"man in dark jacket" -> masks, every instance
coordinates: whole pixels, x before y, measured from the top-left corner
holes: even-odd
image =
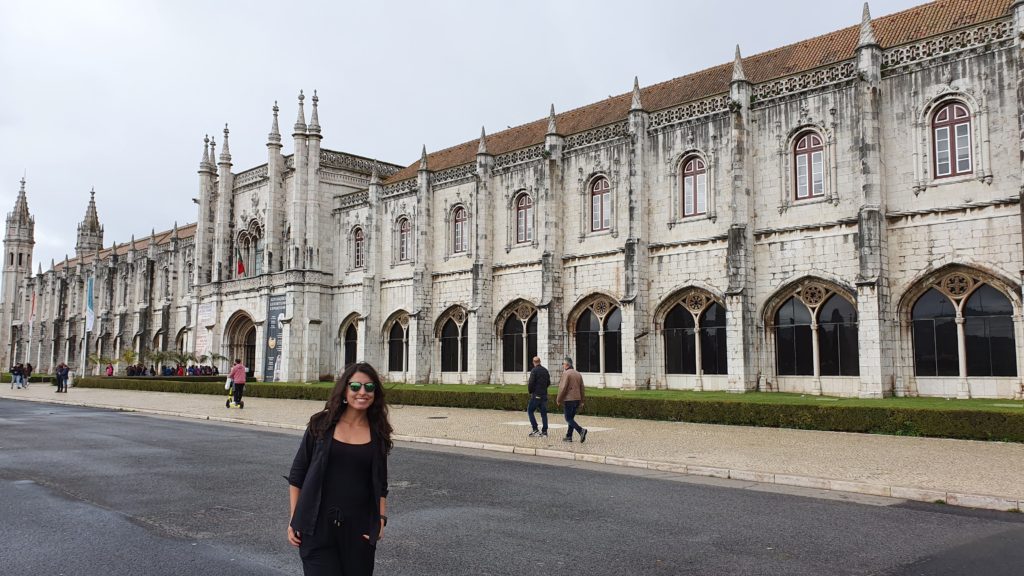
[[[530,397],[527,409],[532,429],[529,437],[548,437],[548,421],[547,412],[548,390],[550,383],[550,376],[548,370],[541,365],[540,357],[534,357],[532,361],[534,366],[531,370],[528,383],[528,390]],[[539,408],[543,427],[539,431],[534,413]]]

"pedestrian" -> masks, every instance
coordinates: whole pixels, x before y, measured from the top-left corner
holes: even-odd
[[[548,416],[547,412],[548,390],[550,383],[549,371],[541,365],[541,359],[536,356],[532,359],[533,367],[529,373],[528,392],[530,396],[527,409],[532,430],[529,437],[548,437]],[[542,427],[539,431],[534,413],[539,408],[541,415]]]
[[[562,440],[566,442],[572,442],[574,429],[579,433],[581,444],[586,441],[587,429],[581,427],[575,420],[576,413],[584,404],[584,384],[582,376],[573,367],[572,358],[566,357],[563,363],[563,372],[559,385],[559,391],[555,400],[560,407],[564,402],[564,416],[568,426],[567,434]]]
[[[105,370],[105,373],[107,377],[112,377],[114,373],[114,369],[111,363],[108,363],[108,364]]]
[[[377,542],[384,538],[384,528],[387,524],[386,499],[388,492],[387,457],[393,445],[387,407],[379,375],[370,364],[359,362],[351,365],[338,378],[323,411],[314,414],[310,419],[288,476],[291,514],[287,529],[288,542],[299,549],[305,576],[337,575],[358,576],[372,575]]]
[[[67,392],[67,383],[69,372],[68,366],[62,362],[57,367],[55,371],[57,386],[56,393]]]
[[[28,390],[31,375],[33,371],[33,367],[31,363],[27,363],[24,368],[23,377],[23,387]]]
[[[11,377],[11,388],[14,389],[15,387],[20,390],[22,387],[20,377],[20,365],[16,364],[11,367],[10,371]]]
[[[240,359],[235,359],[234,364],[230,371],[229,375],[233,388],[233,401],[236,406],[241,403],[246,381],[246,374],[247,370]]]

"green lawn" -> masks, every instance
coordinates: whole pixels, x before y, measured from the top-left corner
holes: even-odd
[[[740,394],[721,392],[701,392],[674,390],[641,390],[625,391],[617,389],[586,388],[586,394],[595,397],[611,397],[733,402],[742,403],[808,405],[830,405],[908,408],[939,410],[972,410],[1015,413],[1024,413],[1024,401],[1004,399],[973,399],[967,400],[919,397],[872,399],[844,398],[773,392],[751,392]],[[526,394],[526,385],[504,385],[420,384],[386,383],[387,389],[408,389],[412,390]],[[324,382],[305,383],[276,383],[291,386],[333,387],[333,383]],[[549,393],[553,401],[557,388],[551,386]]]

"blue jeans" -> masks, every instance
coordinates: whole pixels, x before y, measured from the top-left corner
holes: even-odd
[[[528,405],[527,410],[532,428],[536,432],[538,429],[534,413],[539,407],[543,426],[542,431],[546,433],[548,429],[547,404],[547,397],[538,397],[534,395],[531,395]]]
[[[568,425],[568,431],[565,437],[572,438],[574,429],[577,433],[582,433],[583,429],[575,420],[575,416],[579,408],[580,401],[565,401],[563,404],[565,419]]]

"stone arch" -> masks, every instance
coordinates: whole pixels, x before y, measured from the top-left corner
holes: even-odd
[[[465,324],[468,318],[468,314],[466,308],[460,304],[456,304],[449,307],[439,315],[434,324],[434,330],[435,338],[440,338],[442,329],[447,321],[451,319],[460,327]]]
[[[232,314],[224,325],[222,349],[226,351],[226,355],[231,363],[240,358],[247,369],[247,375],[251,377],[255,369],[256,359],[256,327],[252,315],[243,310],[238,310]]]
[[[385,353],[386,365],[389,373],[403,373],[409,370],[410,341],[409,336],[411,319],[410,315],[405,309],[398,309],[391,313],[382,325],[381,338],[381,345]]]
[[[507,304],[495,319],[495,333],[498,344],[497,349],[501,351],[500,364],[502,372],[521,372],[530,370],[530,359],[538,353],[538,309],[535,304],[525,299],[519,298]]]
[[[679,287],[671,291],[655,308],[653,318],[656,330],[661,327],[666,316],[676,304],[683,304],[684,308],[699,314],[712,303],[716,303],[725,308],[725,302],[722,296],[706,287],[692,284],[685,286]],[[685,301],[693,296],[698,296],[703,298],[698,307],[697,302],[692,302],[696,309]]]
[[[573,305],[570,312],[566,318],[566,330],[572,335],[575,331],[575,326],[583,312],[589,308],[602,320],[606,316],[615,308],[621,308],[621,304],[617,298],[609,293],[602,291],[595,291],[580,299]]]
[[[924,272],[910,282],[897,301],[897,313],[901,322],[909,322],[912,307],[921,296],[934,286],[951,298],[965,300],[983,284],[989,284],[1007,296],[1013,306],[1015,315],[1021,315],[1024,304],[1021,299],[1019,284],[1005,275],[988,267],[984,267],[974,264],[949,263]],[[960,275],[966,278],[968,283],[968,292],[953,294],[948,286],[942,286],[950,281],[954,275]]]
[[[814,313],[816,314],[818,308],[825,303],[832,294],[838,294],[857,308],[856,291],[851,287],[843,283],[827,279],[819,275],[806,275],[786,283],[779,287],[764,303],[761,310],[760,317],[766,330],[774,325],[774,317],[779,307],[791,297],[795,295],[810,308],[815,308]],[[805,296],[803,290],[807,290]]]

